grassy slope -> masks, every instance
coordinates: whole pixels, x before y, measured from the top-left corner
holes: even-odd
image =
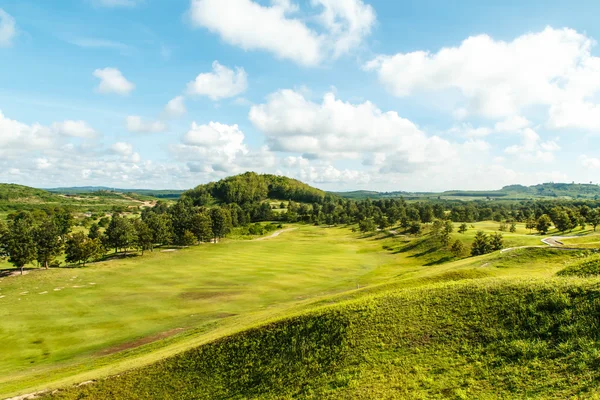
[[[571,280],[542,281],[485,279],[478,281],[439,284],[425,288],[399,290],[311,312],[227,337],[156,364],[90,385],[56,393],[48,397],[65,399],[98,398],[102,397],[138,399],[158,398],[201,399],[250,398],[273,399],[297,397],[318,399],[465,398],[492,399],[589,397],[600,394],[599,386],[600,342],[597,335],[600,307],[599,281]]]
[[[259,242],[233,241],[216,246],[208,245],[175,253],[155,254],[148,257],[98,264],[85,269],[69,269],[31,274],[23,278],[6,278],[0,284],[0,295],[11,294],[2,299],[12,306],[0,310],[0,335],[10,340],[0,340],[0,352],[10,355],[0,362],[0,393],[11,393],[43,387],[68,384],[142,365],[245,328],[271,317],[289,315],[290,310],[310,309],[315,304],[336,303],[344,299],[446,281],[500,276],[511,277],[549,277],[582,254],[546,249],[526,249],[445,263],[448,255],[427,237],[418,240],[380,235],[358,239],[346,229],[326,229],[305,226],[274,239]],[[188,328],[166,340],[103,357],[106,348],[121,349],[119,345],[162,332],[169,332],[174,328]],[[506,234],[508,246],[540,244],[540,236],[528,235],[521,226],[516,234]],[[497,223],[481,223],[466,233],[453,235],[469,243],[477,229],[495,230]],[[15,298],[24,291],[30,292],[15,305]],[[370,287],[352,291],[357,285]],[[56,287],[66,288],[55,292]]]

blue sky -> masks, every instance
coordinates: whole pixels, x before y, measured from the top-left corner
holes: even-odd
[[[329,190],[356,189],[399,190],[492,189],[514,183],[531,184],[549,181],[597,182],[600,163],[600,54],[598,50],[600,3],[591,1],[500,1],[260,0],[1,0],[0,9],[0,180],[42,187],[92,185],[153,188],[184,188],[248,170],[289,175]]]

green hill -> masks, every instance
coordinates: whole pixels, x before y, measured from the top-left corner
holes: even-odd
[[[597,330],[600,310],[600,291],[597,281],[576,280],[524,281],[488,279],[436,284],[429,287],[390,291],[270,323],[216,341],[147,367],[81,387],[75,387],[46,397],[63,399],[122,398],[133,399],[170,398],[193,399],[259,398],[263,399],[302,398],[324,399],[445,398],[511,399],[520,398],[588,398],[599,395],[599,364],[600,341]]]
[[[327,195],[324,191],[317,189],[297,180],[288,177],[265,174],[261,175],[252,172],[248,172],[243,174],[225,178],[219,181],[201,185],[184,193],[184,197],[191,198],[196,205],[207,205],[215,200],[221,203],[234,203],[241,204],[264,201],[268,199],[287,200],[310,203],[321,203]]]
[[[39,203],[57,201],[61,198],[60,197],[41,189],[36,189],[31,187],[14,184],[10,184],[0,183],[0,203]]]

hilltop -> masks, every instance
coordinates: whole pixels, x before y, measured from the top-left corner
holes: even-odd
[[[60,197],[47,191],[17,184],[12,184],[0,183],[0,203],[21,203],[25,202],[34,203],[53,202],[58,201]]]
[[[289,200],[310,203],[319,203],[329,196],[326,192],[311,186],[298,180],[282,176],[266,174],[260,175],[253,172],[247,172],[243,174],[225,178],[219,181],[200,185],[195,188],[185,192],[183,196],[192,199],[195,205],[207,205],[215,201],[219,203],[234,203],[241,204],[264,201],[269,199],[276,200]]]

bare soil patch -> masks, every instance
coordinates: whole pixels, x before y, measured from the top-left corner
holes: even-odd
[[[138,339],[134,341],[125,343],[102,350],[98,354],[103,356],[117,353],[123,351],[139,347],[143,345],[155,342],[175,335],[180,332],[186,329],[184,328],[177,328],[167,331],[163,332],[153,335]]]

